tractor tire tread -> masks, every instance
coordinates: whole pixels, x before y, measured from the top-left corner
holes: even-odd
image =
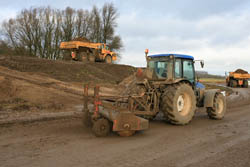
[[[185,121],[183,120],[178,119],[176,113],[174,105],[175,104],[174,99],[176,99],[175,96],[177,92],[178,90],[179,92],[180,87],[184,87],[181,89],[189,89],[189,91],[191,91],[190,89],[192,89],[190,85],[186,83],[180,83],[168,86],[167,86],[162,96],[161,105],[161,109],[168,122],[178,125],[183,125],[187,124],[191,121],[195,111],[196,105],[196,99],[194,93],[190,94],[190,95],[192,99],[191,104],[192,102],[190,112],[192,112],[189,117]]]
[[[207,110],[208,117],[211,119],[219,120],[223,119],[226,111],[226,107],[225,100],[223,100],[224,104],[223,102],[223,111],[221,115],[218,114],[215,108],[216,108],[217,99],[219,98],[223,98],[223,95],[218,93],[216,93],[214,98],[213,107],[208,107]]]

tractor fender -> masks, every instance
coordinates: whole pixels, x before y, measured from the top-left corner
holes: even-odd
[[[183,82],[187,83],[191,86],[193,85],[189,80],[185,79],[184,79],[180,78],[182,79],[176,79],[170,84],[174,83],[178,83]]]
[[[220,90],[218,89],[212,89],[210,90],[206,90],[204,94],[204,107],[213,107],[214,100],[215,94],[220,92]]]

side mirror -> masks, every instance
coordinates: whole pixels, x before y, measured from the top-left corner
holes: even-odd
[[[204,60],[197,60],[193,61],[195,62],[199,61],[202,68],[204,68]]]
[[[200,64],[203,69],[204,67],[204,61],[200,61]]]

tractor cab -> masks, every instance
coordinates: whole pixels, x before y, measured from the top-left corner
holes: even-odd
[[[154,71],[158,79],[163,79],[174,80],[183,78],[193,83],[195,82],[195,76],[193,59],[194,60],[192,56],[183,55],[175,54],[159,54],[157,55],[152,55],[148,56],[148,68]]]
[[[172,83],[181,82],[179,81],[184,80],[189,81],[191,85],[198,85],[195,77],[194,58],[193,56],[178,54],[163,54],[149,55],[148,57],[146,52],[147,64],[147,70],[151,73],[151,77],[153,80],[157,80],[164,81]],[[201,61],[201,65],[203,68],[204,64],[203,61]],[[199,86],[201,84],[199,83],[198,83]]]

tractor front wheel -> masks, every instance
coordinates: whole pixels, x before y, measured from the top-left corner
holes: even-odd
[[[194,92],[192,88],[189,84],[184,83],[180,83],[180,84],[171,85],[166,88],[162,97],[161,105],[161,109],[163,112],[167,120],[168,121],[173,124],[180,125],[184,125],[189,123],[192,119],[195,113],[196,107],[196,98]]]
[[[223,119],[224,116],[226,112],[226,102],[225,98],[221,93],[217,93],[214,98],[214,102],[213,107],[208,107],[207,109],[207,113],[210,119],[214,119],[218,120]]]

